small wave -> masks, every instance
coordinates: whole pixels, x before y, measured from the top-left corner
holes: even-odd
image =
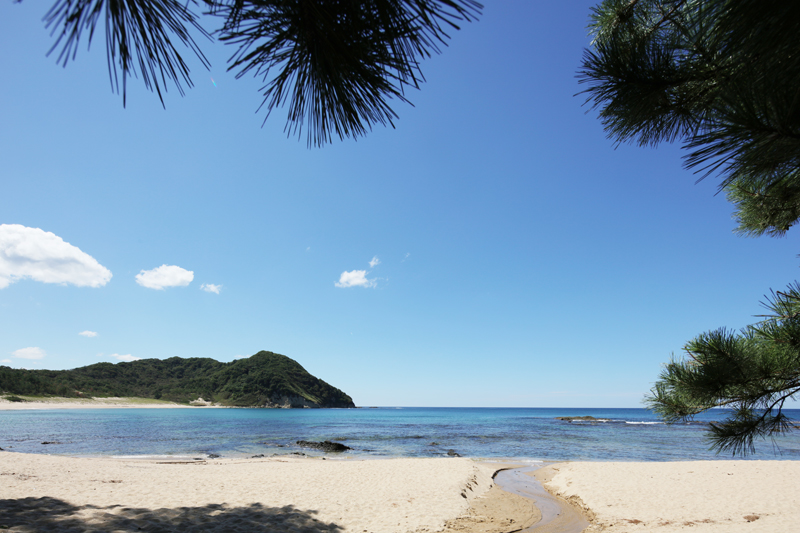
[[[105,457],[109,457],[114,459],[137,460],[179,460],[183,461],[196,460],[199,456],[204,458],[208,455],[204,453],[199,453],[195,455],[175,455],[159,454],[127,455],[114,455],[102,456]]]
[[[570,423],[574,425],[589,425],[608,424],[631,425],[661,425],[665,423],[661,421],[632,421],[620,419],[600,418],[589,420],[571,420]]]

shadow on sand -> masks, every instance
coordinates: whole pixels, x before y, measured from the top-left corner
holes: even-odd
[[[0,500],[0,530],[22,532],[46,532],[73,533],[90,531],[117,532],[198,532],[211,531],[228,532],[273,531],[305,533],[338,533],[344,531],[338,524],[321,522],[312,516],[317,512],[312,510],[303,511],[291,506],[279,507],[266,507],[256,503],[241,507],[230,507],[224,504],[212,504],[204,506],[167,509],[147,509],[118,506],[100,507],[90,505],[78,506],[51,497]]]

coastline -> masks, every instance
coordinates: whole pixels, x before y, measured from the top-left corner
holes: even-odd
[[[532,455],[499,454],[513,449],[514,441],[495,439],[476,447],[474,435],[494,435],[482,421],[485,412],[477,412],[476,423],[462,425],[463,413],[434,410],[386,410],[371,418],[366,412],[305,411],[299,416],[255,410],[157,413],[158,408],[190,408],[195,406],[135,398],[86,399],[25,397],[26,402],[0,402],[9,429],[0,452],[0,529],[35,521],[35,531],[138,530],[178,531],[183,524],[191,529],[255,531],[257,522],[271,524],[267,531],[402,533],[505,533],[524,530],[543,515],[535,533],[617,531],[621,533],[652,531],[671,533],[691,527],[702,533],[759,533],[793,531],[800,520],[796,481],[800,476],[798,441],[786,441],[783,456],[760,461],[701,460],[714,456],[696,452],[696,446],[681,447],[686,439],[699,435],[696,428],[673,435],[670,428],[642,423],[642,415],[609,413],[621,419],[617,426],[548,422],[552,412],[539,413],[534,425],[529,417],[491,411],[493,418],[522,426],[528,439],[545,430],[560,432],[549,442],[525,441]],[[348,454],[309,453],[294,444],[297,439],[320,440],[342,440],[356,449]],[[576,436],[599,436],[614,454],[596,454],[590,441],[578,453],[561,445]],[[417,428],[420,415],[437,417],[446,423],[427,433]],[[588,524],[576,519],[565,530],[563,517],[576,508],[588,518]],[[639,454],[623,453],[638,442],[660,443]],[[149,407],[157,409],[130,417],[110,410]],[[532,481],[529,471],[543,460],[553,461],[533,474],[554,497]],[[235,439],[223,425],[234,418]],[[464,461],[478,469],[464,476]],[[110,409],[103,414],[67,410]],[[563,462],[577,455],[591,462]],[[390,523],[381,520],[383,515],[402,519]],[[177,448],[172,443],[176,434],[184,439]],[[175,450],[196,450],[173,456]]]
[[[31,397],[24,397],[26,401],[10,401],[4,398],[0,398],[0,410],[34,410],[57,409],[102,409],[151,408],[155,409],[162,408],[223,408],[223,406],[215,405],[210,402],[202,402],[196,401],[191,404],[181,404],[173,402],[143,398],[111,397],[88,398],[38,397],[33,397],[35,399],[26,399]]]
[[[193,527],[208,531],[280,531],[362,533],[504,533],[523,530],[538,523],[542,515],[531,500],[503,490],[493,479],[496,472],[518,466],[506,463],[487,463],[465,458],[403,458],[367,460],[282,456],[249,459],[169,460],[113,458],[81,458],[0,451],[0,527],[16,531],[93,531],[151,529],[175,531]],[[759,533],[791,531],[800,520],[800,495],[796,490],[800,461],[720,461],[664,462],[584,462],[554,463],[521,475],[534,477],[564,505],[570,505],[590,522],[585,532],[639,533],[656,529],[662,533],[682,531],[689,527],[699,533]],[[537,533],[560,533],[564,523],[555,522],[536,528]]]

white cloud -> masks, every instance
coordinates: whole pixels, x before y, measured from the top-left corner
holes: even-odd
[[[144,287],[159,290],[169,287],[182,286],[187,286],[194,278],[193,272],[174,265],[163,265],[151,270],[142,270],[135,278],[137,283]]]
[[[218,294],[220,294],[220,291],[222,287],[222,285],[209,284],[202,284],[200,288],[202,290],[213,293]]]
[[[346,271],[341,274],[339,281],[335,283],[335,287],[345,288],[361,286],[362,287],[375,287],[377,283],[376,279],[366,279],[367,270],[354,270],[352,271]]]
[[[133,356],[129,354],[122,355],[114,353],[109,356],[112,357],[122,361],[129,362],[134,361],[142,359],[141,358]]]
[[[369,264],[370,268],[373,268],[381,263],[381,262],[377,256],[375,256],[370,260]]]
[[[99,333],[92,331],[87,330],[77,333],[81,336],[92,338],[93,337],[97,337]]]
[[[409,251],[408,253],[406,253],[402,261],[403,262],[409,258],[411,254],[410,253]]]
[[[45,351],[38,347],[29,347],[25,348],[19,349],[11,353],[15,358],[28,359],[35,360],[44,358],[46,355]]]
[[[71,284],[76,286],[101,287],[108,283],[112,277],[112,273],[92,257],[54,234],[38,228],[32,228],[16,224],[1,224],[0,229],[0,290],[21,279],[28,278],[45,283]]]
[[[9,359],[2,359],[4,360],[0,360],[0,363],[5,363],[10,364],[13,362]]]

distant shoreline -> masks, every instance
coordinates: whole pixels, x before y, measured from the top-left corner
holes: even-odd
[[[37,410],[60,409],[104,409],[115,408],[119,409],[134,408],[152,408],[156,409],[171,408],[221,408],[226,407],[206,402],[197,401],[187,404],[144,398],[118,397],[92,398],[34,397],[20,396],[25,401],[11,401],[5,398],[0,398],[0,410]]]
[[[225,363],[209,358],[194,358],[142,359],[114,364],[103,362],[68,370],[16,369],[0,365],[0,396],[12,401],[29,400],[51,403],[50,397],[65,395],[76,400],[116,396],[120,399],[99,403],[112,403],[119,407],[129,407],[125,403],[137,403],[136,407],[150,407],[141,403],[142,399],[161,399],[163,406],[169,403],[208,406],[212,404],[236,407],[301,408],[355,408],[352,398],[342,391],[308,373],[297,361],[283,355],[265,351],[261,351],[251,356]]]

